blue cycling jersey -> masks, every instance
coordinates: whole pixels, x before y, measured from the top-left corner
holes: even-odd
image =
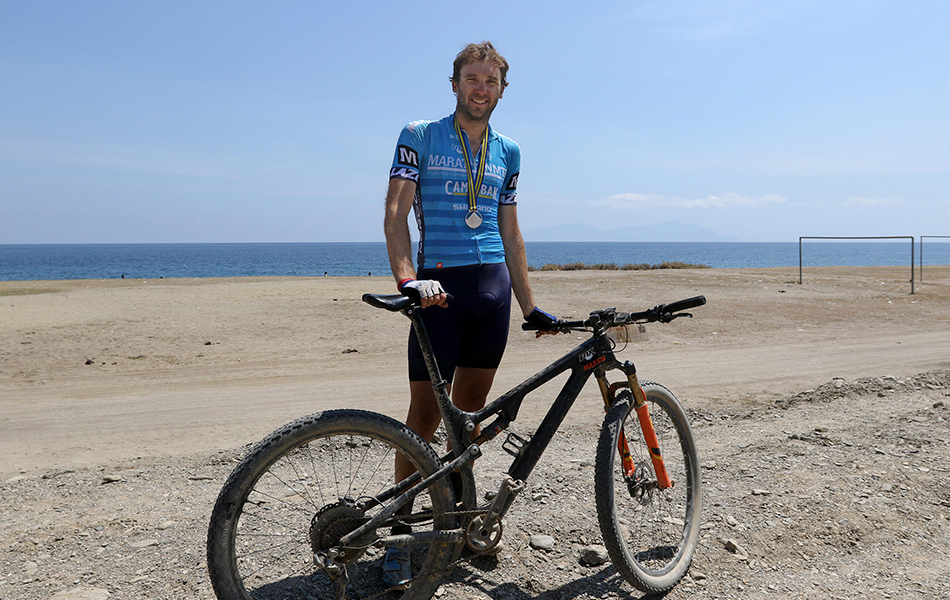
[[[489,129],[487,162],[483,181],[477,197],[477,206],[483,220],[477,228],[469,228],[464,219],[469,211],[467,171],[463,151],[470,152],[470,145],[464,130],[465,142],[460,144],[454,126],[454,114],[437,121],[416,121],[406,126],[399,137],[390,177],[410,180],[417,183],[413,207],[419,231],[418,269],[442,268],[504,262],[505,256],[498,224],[499,205],[514,205],[520,165],[520,149],[514,141]],[[474,171],[484,149],[480,149],[470,160]]]

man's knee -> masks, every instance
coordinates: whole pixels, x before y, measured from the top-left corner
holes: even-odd
[[[429,382],[410,382],[411,398],[409,412],[405,423],[414,431],[428,441],[434,433],[441,421],[441,417],[434,391]]]
[[[452,402],[462,410],[473,412],[483,408],[491,387],[496,369],[466,368],[459,367],[456,371],[456,383]]]
[[[410,414],[406,421],[406,425],[425,440],[430,441],[438,426],[441,421],[441,418],[437,413],[434,417],[430,414]]]

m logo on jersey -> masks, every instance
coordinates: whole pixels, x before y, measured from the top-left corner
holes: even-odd
[[[417,169],[419,168],[419,160],[417,152],[409,146],[400,145],[397,147],[398,159],[397,163],[403,165]]]
[[[505,191],[515,191],[517,187],[520,172],[512,175],[509,181],[509,184]]]

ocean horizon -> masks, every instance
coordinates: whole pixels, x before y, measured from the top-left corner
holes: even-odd
[[[348,276],[391,275],[385,242],[314,242],[310,243],[192,243],[170,244],[34,244],[0,245],[0,281],[133,278],[149,279],[260,276]],[[795,242],[525,242],[529,266],[537,270],[547,264],[659,264],[665,262],[680,262],[725,269],[738,268],[799,267],[799,244]],[[827,266],[910,266],[912,258],[910,239],[887,241],[841,241],[807,240],[802,244],[802,263],[804,267]],[[925,265],[950,265],[950,243],[943,240],[928,240],[921,254]],[[919,265],[921,248],[915,240],[912,260]]]

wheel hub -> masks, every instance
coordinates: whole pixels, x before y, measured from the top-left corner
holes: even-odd
[[[656,480],[651,478],[652,471],[646,466],[641,464],[636,466],[633,476],[626,479],[629,494],[635,500],[642,505],[647,505],[651,503],[653,499],[653,493],[658,488],[658,484]]]

